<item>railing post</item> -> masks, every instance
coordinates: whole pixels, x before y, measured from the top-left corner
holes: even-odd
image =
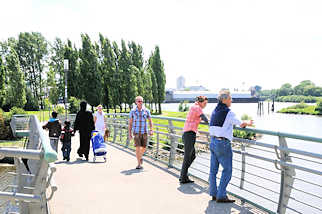
[[[129,144],[130,142],[128,128],[129,122],[127,119],[126,123],[126,127],[127,131],[126,130],[127,135],[126,140],[126,148],[130,147],[129,146]]]
[[[170,146],[171,144],[169,159],[168,167],[173,167],[173,162],[174,164],[176,153],[177,143],[175,139],[177,139],[173,136],[175,133],[175,131],[173,125],[172,120],[167,121],[169,122],[169,130]]]
[[[240,183],[240,189],[243,189],[245,177],[246,167],[246,161],[245,148],[245,144],[243,143],[241,143],[241,148],[242,154],[241,152],[242,162],[241,178]]]
[[[30,203],[29,207],[30,213],[31,214],[46,214],[47,212],[47,205],[46,192],[47,182],[48,168],[48,164],[45,159],[42,158],[40,161],[40,165],[38,173],[36,174],[35,181],[35,188],[33,192],[34,195],[38,195],[41,197],[41,201],[40,204],[36,203]]]
[[[281,166],[281,172],[280,193],[278,206],[277,213],[281,214],[285,214],[287,205],[289,200],[294,180],[293,176],[295,176],[295,172],[294,168],[287,167],[285,166]],[[284,151],[280,151],[280,158],[282,162],[287,162],[291,163],[292,161],[290,155],[289,157],[289,152]],[[279,136],[279,146],[284,148],[288,148],[287,143],[284,137]]]
[[[155,158],[158,159],[159,153],[159,147],[160,143],[159,136],[159,129],[160,128],[156,127],[156,131],[157,139],[156,151]]]
[[[14,116],[12,116],[10,124],[11,129],[14,137],[16,137],[16,117]]]
[[[113,143],[116,143],[117,127],[116,129],[117,125],[116,124],[116,115],[114,115],[113,118],[113,123],[114,131],[113,129],[114,133],[113,138]]]

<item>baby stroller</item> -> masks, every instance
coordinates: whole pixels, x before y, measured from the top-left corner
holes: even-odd
[[[106,162],[107,146],[104,142],[104,139],[102,135],[97,131],[92,131],[92,135],[91,139],[92,145],[94,156],[93,160],[95,163],[96,159],[96,156],[103,156],[105,162]]]

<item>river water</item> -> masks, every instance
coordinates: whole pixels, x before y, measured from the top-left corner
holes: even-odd
[[[257,115],[258,103],[232,103],[231,109],[239,118],[244,114],[251,116],[254,121],[255,128],[259,129],[282,132],[293,134],[322,138],[322,116],[286,114],[268,112],[268,102],[264,103],[264,115]],[[240,175],[240,171],[235,169],[241,169],[240,163],[234,162],[233,178],[230,182],[238,186],[229,185],[227,189],[273,211],[277,211],[277,204],[270,201],[278,202],[278,198],[280,177],[279,170],[275,169],[274,164],[249,157],[246,157],[246,162],[256,166],[260,166],[271,170],[278,173],[273,173],[262,170],[255,167],[246,165],[246,171],[268,178],[277,182],[275,184],[264,179],[246,174],[246,180],[264,187],[276,192],[275,193],[245,182],[244,190],[239,189]],[[293,189],[291,195],[295,200],[290,200],[288,206],[296,210],[300,213],[322,213],[322,200],[319,198]],[[295,179],[293,187],[308,193],[322,197],[322,180],[321,176],[310,174],[296,169],[296,177],[319,185],[321,186],[311,185]],[[192,166],[190,172],[208,181],[209,163],[209,154],[199,154]],[[322,143],[317,143],[291,139],[287,138],[286,140],[289,148],[297,149],[315,153],[322,154]],[[313,169],[322,170],[322,164],[321,160],[303,157],[306,159],[313,160],[316,162],[307,161],[296,158],[292,158],[293,165],[294,164]],[[277,159],[275,152],[264,152],[257,149],[259,148],[247,148],[246,152],[272,159]],[[258,141],[279,146],[278,137],[275,136],[263,135]],[[178,111],[179,104],[162,104],[162,110],[173,111]],[[216,106],[216,103],[209,103],[204,110],[204,113],[210,115],[213,110]],[[287,106],[296,105],[293,103],[275,103],[275,112]],[[298,201],[302,201],[319,208],[318,209],[302,204]],[[270,200],[265,200],[248,191],[249,190]],[[234,153],[234,159],[241,160],[240,155]],[[286,213],[297,213],[290,210]],[[199,172],[204,171],[204,173]]]

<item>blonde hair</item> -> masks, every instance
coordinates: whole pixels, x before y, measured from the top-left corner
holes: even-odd
[[[141,96],[137,96],[135,99],[136,102],[138,99],[142,99],[143,102],[143,97]]]

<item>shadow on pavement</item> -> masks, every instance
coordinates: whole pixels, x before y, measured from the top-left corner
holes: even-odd
[[[217,203],[214,201],[211,200],[208,202],[208,206],[205,211],[205,214],[243,214],[250,214],[253,213],[243,207],[241,207],[233,203]]]
[[[82,164],[87,163],[89,162],[84,159],[78,158],[74,161],[72,161],[68,162],[64,160],[58,161],[54,163],[57,164],[66,164],[70,165],[75,164]]]
[[[200,187],[202,186],[195,184],[197,183],[191,183],[189,184],[181,184],[177,189],[181,192],[185,194],[198,194],[207,193],[206,190],[206,188]]]
[[[143,172],[143,169],[129,169],[131,170],[127,170],[121,171],[122,174],[127,175],[131,175],[137,173],[139,173]]]

